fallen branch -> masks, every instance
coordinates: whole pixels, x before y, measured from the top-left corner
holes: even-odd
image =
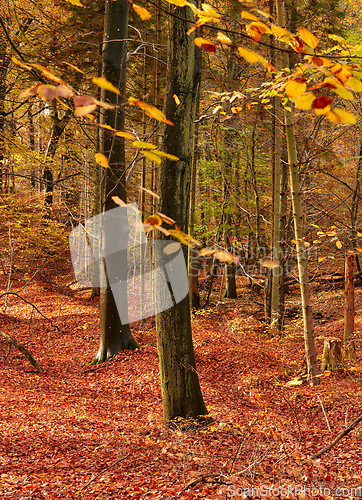
[[[34,304],[23,297],[17,292],[14,292],[8,291],[1,294],[0,295],[0,299],[4,296],[13,295],[19,298],[25,302],[26,303],[30,305],[45,319],[50,322],[51,326],[63,333],[65,333],[62,329],[52,322],[52,320],[42,313]]]
[[[28,360],[38,371],[45,371],[36,361],[27,350],[8,334],[0,330],[0,334],[12,345],[20,351]]]
[[[140,450],[141,448],[142,447],[138,447],[138,448],[130,452],[124,456],[117,460],[109,466],[104,469],[95,476],[84,486],[78,491],[81,492],[87,488],[90,484],[104,473],[122,461],[127,458],[135,452]]]
[[[358,423],[362,421],[362,414],[361,414],[347,427],[340,432],[336,437],[330,444],[311,456],[310,458],[313,460],[320,457],[321,455],[330,450],[346,435],[354,429],[358,424]]]

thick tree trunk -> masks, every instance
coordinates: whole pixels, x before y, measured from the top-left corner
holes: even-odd
[[[112,83],[121,92],[121,96],[106,90],[102,90],[102,98],[117,107],[105,110],[102,119],[103,123],[119,130],[123,130],[125,119],[124,107],[119,106],[123,103],[126,83],[127,46],[126,40],[128,36],[128,14],[129,4],[128,0],[106,0],[105,19],[102,59],[103,64],[102,76]],[[131,333],[128,321],[121,321],[111,287],[111,283],[114,278],[112,271],[106,269],[105,260],[103,260],[104,272],[101,272],[100,303],[100,345],[98,353],[93,362],[97,363],[106,361],[123,349],[134,349],[138,346]],[[117,207],[111,197],[117,196],[126,203],[125,151],[124,139],[113,134],[104,128],[101,138],[101,151],[108,159],[109,167],[101,172],[102,202],[102,211],[105,212]],[[103,235],[103,242],[102,255],[106,256],[112,253],[112,247],[114,243],[111,231],[106,231]],[[114,257],[113,264],[118,263],[120,267],[120,276],[127,277],[127,260],[118,255]],[[127,294],[125,290],[122,298],[127,311]]]
[[[194,34],[187,36],[186,31],[191,26],[174,16],[170,20],[170,36],[167,75],[168,86],[166,93],[164,110],[167,117],[175,126],[166,125],[164,135],[162,148],[166,152],[177,156],[180,160],[175,162],[163,158],[160,171],[160,197],[159,210],[174,219],[183,231],[188,232],[188,223],[195,109],[195,103],[198,81],[198,70],[195,63],[195,53]],[[207,413],[200,389],[193,348],[189,302],[188,296],[171,308],[156,315],[156,323],[164,424],[178,417],[187,417],[196,418]],[[193,15],[189,8],[177,8],[172,11],[181,18],[193,19]],[[177,106],[173,97],[174,93],[182,102]]]

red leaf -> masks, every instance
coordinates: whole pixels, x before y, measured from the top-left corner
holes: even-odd
[[[334,98],[328,98],[327,96],[323,95],[321,95],[313,101],[312,106],[313,109],[321,109],[325,108],[332,103],[333,99]]]

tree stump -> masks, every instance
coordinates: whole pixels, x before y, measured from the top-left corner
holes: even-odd
[[[324,347],[322,356],[321,360],[322,362],[321,367],[321,371],[328,370],[334,370],[339,367],[342,363],[342,342],[340,339],[333,337],[329,337],[324,340]]]

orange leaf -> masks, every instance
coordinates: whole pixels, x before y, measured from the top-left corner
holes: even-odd
[[[318,45],[319,41],[316,36],[307,29],[303,27],[299,29],[299,36],[304,43],[313,49],[315,49]]]
[[[104,168],[108,168],[109,166],[107,157],[101,153],[96,153],[95,155],[95,159],[96,163],[103,167]]]
[[[156,214],[150,216],[146,219],[145,223],[149,224],[153,226],[159,226],[162,224],[162,220],[161,217]]]
[[[336,247],[339,249],[341,249],[343,245],[341,241],[337,240],[336,243]]]
[[[350,78],[352,74],[348,67],[339,63],[336,64],[330,68],[331,71],[338,80],[343,84],[347,83]]]
[[[213,52],[214,54],[216,51],[216,47],[214,43],[210,40],[199,37],[197,38],[195,38],[194,43],[199,47],[209,52]]]
[[[241,14],[241,18],[244,19],[248,19],[254,21],[259,21],[258,17],[257,17],[253,14],[250,13],[246,11],[242,11]]]
[[[152,16],[149,11],[142,7],[135,4],[132,4],[132,7],[142,20],[147,20],[151,18]]]
[[[131,97],[128,99],[128,103],[133,106],[136,106],[145,111],[146,115],[157,120],[168,124],[173,126],[172,122],[166,118],[162,111],[155,107],[140,100]]]
[[[94,77],[93,79],[92,77],[92,82],[99,87],[117,94],[120,95],[121,95],[119,90],[110,82],[106,79],[102,77]]]

